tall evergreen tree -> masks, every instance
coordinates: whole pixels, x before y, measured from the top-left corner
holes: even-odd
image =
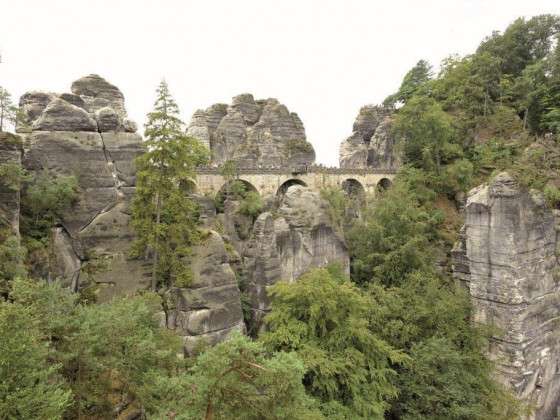
[[[432,66],[425,60],[420,60],[413,68],[406,73],[397,93],[391,95],[385,99],[384,104],[389,106],[393,106],[398,102],[405,103],[421,89],[426,86],[427,82],[432,78]]]
[[[0,132],[4,131],[7,124],[15,124],[16,120],[17,112],[17,107],[13,104],[12,100],[11,95],[7,90],[0,86]]]
[[[153,111],[148,114],[145,129],[147,152],[136,160],[137,170],[137,180],[136,193],[133,203],[133,225],[138,235],[134,250],[137,257],[150,252],[152,259],[152,290],[156,289],[159,281],[175,281],[180,284],[188,281],[189,272],[183,259],[189,255],[190,246],[197,240],[197,206],[184,192],[181,187],[182,183],[193,178],[195,168],[208,160],[208,151],[195,139],[186,136],[183,129],[184,125],[179,116],[179,108],[169,91],[167,83],[163,80],[156,91],[157,95]]]

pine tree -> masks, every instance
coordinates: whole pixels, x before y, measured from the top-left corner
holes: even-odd
[[[157,289],[158,281],[175,279],[179,284],[188,281],[188,271],[183,259],[189,255],[190,246],[197,240],[197,206],[182,190],[181,184],[193,178],[195,168],[207,161],[208,151],[196,140],[185,135],[182,122],[179,117],[179,109],[169,90],[167,83],[163,80],[156,91],[157,97],[153,111],[148,114],[145,129],[147,152],[137,159],[137,183],[132,215],[133,223],[138,238],[134,250],[136,255],[140,256],[149,252],[152,258],[152,290]]]
[[[17,112],[17,107],[13,103],[11,98],[11,94],[5,89],[0,86],[0,132],[4,131],[4,129],[7,123],[15,124],[16,120]]]

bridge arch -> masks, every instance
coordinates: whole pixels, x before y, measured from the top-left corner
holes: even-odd
[[[216,210],[219,212],[223,212],[224,208],[224,204],[227,199],[243,199],[248,192],[255,192],[259,194],[258,190],[253,184],[246,180],[240,178],[232,180],[226,181],[220,188],[216,194],[215,198]]]
[[[353,178],[347,178],[342,182],[341,186],[343,190],[347,195],[352,197],[361,198],[365,197],[365,189],[361,182]]]
[[[305,183],[305,182],[299,179],[295,178],[291,178],[285,181],[278,187],[276,195],[280,196],[284,195],[291,186],[295,185],[299,185],[305,187],[309,186]]]
[[[390,188],[392,185],[392,181],[388,178],[384,177],[379,180],[377,184],[377,191],[379,192],[383,192]]]
[[[198,186],[196,182],[192,179],[184,179],[179,182],[179,188],[186,194],[196,194],[198,191]]]

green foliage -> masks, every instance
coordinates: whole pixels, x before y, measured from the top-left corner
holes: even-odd
[[[2,185],[12,191],[20,191],[23,182],[31,180],[27,172],[20,164],[14,163],[5,163],[0,165],[0,178],[2,181]]]
[[[184,260],[190,255],[190,248],[198,239],[197,225],[198,211],[196,203],[186,195],[181,187],[182,182],[192,179],[196,167],[205,163],[208,158],[208,151],[196,139],[188,137],[184,134],[182,121],[178,118],[179,110],[164,81],[158,88],[154,110],[148,114],[145,132],[147,151],[136,159],[137,181],[135,196],[132,205],[132,223],[137,235],[133,255],[141,257],[148,253],[152,254],[152,289],[155,290],[160,283],[169,285],[174,281],[184,284],[188,283],[190,272]]]
[[[456,141],[456,133],[451,116],[444,112],[440,105],[433,99],[421,96],[417,96],[410,99],[405,106],[400,109],[395,121],[394,132],[404,140],[404,155],[406,163],[424,171],[432,176],[432,187],[438,191],[452,195],[458,191],[465,191],[470,184],[473,170],[471,163],[463,159],[463,149]]]
[[[402,179],[397,179],[392,188],[387,191],[380,200],[364,212],[364,217],[348,233],[347,237],[351,255],[353,280],[359,284],[365,284],[371,281],[376,281],[389,286],[399,285],[409,272],[429,267],[433,262],[434,245],[438,238],[438,227],[443,223],[443,214],[431,205],[424,204],[421,199]],[[410,184],[419,184],[417,191],[421,193],[428,188],[419,179],[406,179]],[[405,174],[401,178],[407,178]],[[432,192],[429,196],[434,197]]]
[[[170,377],[179,367],[177,356],[181,347],[180,339],[167,330],[161,329],[155,316],[161,309],[159,297],[150,294],[96,305],[83,305],[76,302],[77,297],[57,284],[49,285],[45,283],[19,279],[14,281],[11,296],[12,303],[28,313],[33,320],[20,330],[36,327],[37,348],[47,350],[50,363],[63,377],[73,396],[72,402],[65,412],[66,418],[78,418],[82,416],[97,416],[103,418],[112,414],[115,401],[151,401],[159,396],[152,394],[155,390],[145,385],[155,376],[164,379]],[[21,351],[26,354],[33,350],[29,348]],[[45,380],[43,385],[50,383]]]
[[[249,191],[242,200],[239,207],[239,213],[253,218],[254,220],[261,212],[263,207],[263,203],[261,197],[259,193],[255,191]]]
[[[309,394],[320,401],[324,414],[330,418],[382,418],[390,399],[396,396],[397,391],[392,383],[394,373],[389,362],[398,363],[404,360],[402,354],[372,332],[368,315],[373,302],[341,274],[340,270],[315,269],[301,276],[295,284],[279,283],[271,288],[272,312],[265,318],[268,329],[260,338],[266,347],[276,351],[294,351],[303,360],[305,367],[304,382]]]
[[[0,86],[0,132],[4,131],[9,123],[13,125],[16,123],[18,107],[14,105],[12,100],[11,95],[7,90]]]
[[[366,203],[367,197],[356,194],[350,194],[340,188],[331,187],[327,188],[323,188],[320,192],[322,198],[330,204],[327,209],[331,223],[341,231],[345,231],[349,229],[360,216],[362,212],[362,208]]]
[[[176,413],[176,419],[192,419],[196,418],[217,419],[314,419],[322,418],[318,412],[313,409],[313,401],[306,395],[302,383],[303,365],[294,353],[275,353],[269,356],[261,344],[235,333],[228,341],[219,344],[198,356],[186,374],[169,384],[167,393],[178,397],[177,400],[164,402],[159,410],[161,417],[171,412]]]
[[[384,106],[393,106],[397,103],[405,103],[415,95],[427,89],[428,83],[433,76],[432,67],[426,60],[420,60],[405,76],[397,93],[391,95],[384,100]]]
[[[32,238],[39,241],[46,241],[49,237],[51,228],[61,219],[63,212],[71,207],[75,202],[77,198],[78,186],[75,176],[56,176],[46,171],[42,171],[35,174],[25,187],[22,196],[22,218],[21,229],[22,233],[25,237]]]
[[[220,174],[228,181],[230,181],[238,177],[238,171],[237,162],[233,160],[227,160],[227,161],[223,163],[220,167]]]
[[[403,390],[393,410],[397,418],[406,419],[432,418],[436,419],[501,419],[505,420],[517,418],[520,413],[519,404],[486,374],[492,365],[478,352],[471,353],[458,350],[456,346],[443,337],[431,337],[426,340],[414,345],[410,353],[413,362],[399,376],[399,389]]]
[[[49,360],[49,347],[42,339],[41,330],[36,326],[37,320],[30,308],[18,303],[0,301],[0,371],[0,419],[61,419],[65,410],[70,403],[71,395],[68,389],[60,379],[58,372],[60,365]]]
[[[544,187],[544,191],[543,191],[545,198],[550,206],[553,207],[557,208],[560,204],[560,190],[558,187],[549,184]]]
[[[6,296],[9,291],[11,281],[17,277],[24,276],[26,273],[25,265],[26,249],[21,244],[20,238],[12,234],[8,229],[3,232],[0,232],[0,296]]]
[[[313,147],[310,143],[305,140],[297,139],[288,139],[285,144],[286,157],[289,158],[293,157],[295,155],[303,153],[309,153],[313,152]]]
[[[216,195],[214,199],[215,205],[218,212],[223,212],[226,199],[239,202],[238,212],[254,219],[261,213],[264,205],[260,194],[256,191],[250,190],[247,185],[241,179],[230,179]]]

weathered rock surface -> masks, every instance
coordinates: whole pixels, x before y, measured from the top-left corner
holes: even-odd
[[[316,193],[302,186],[294,185],[287,189],[275,216],[270,212],[263,212],[255,222],[251,237],[247,243],[244,256],[248,282],[248,290],[256,324],[270,308],[270,302],[266,292],[267,287],[281,280],[292,282],[311,268],[325,266],[332,263],[338,263],[349,273],[349,255],[343,238],[332,225],[327,210],[328,204]]]
[[[117,131],[136,132],[137,128],[136,124],[127,117],[123,94],[118,88],[97,75],[90,75],[75,81],[72,85],[72,93],[65,93],[59,94],[47,92],[32,91],[24,94],[20,99],[19,105],[24,117],[22,123],[18,127],[18,131],[24,133],[30,130],[53,131],[85,131],[106,132]]]
[[[493,324],[503,332],[492,340],[489,353],[498,363],[500,378],[524,400],[536,406],[535,419],[554,419],[560,395],[560,382],[558,378],[560,354],[560,331],[557,326],[560,319],[560,275],[558,258],[560,223],[560,213],[547,208],[541,194],[522,191],[507,173],[500,173],[490,184],[479,187],[470,192],[465,209],[466,219],[460,241],[453,250],[455,276],[465,283],[472,297],[475,321]]]
[[[353,126],[353,134],[340,144],[339,161],[341,167],[354,168],[362,168],[371,167],[383,169],[396,169],[401,165],[401,160],[396,145],[395,139],[391,132],[391,128],[393,119],[391,110],[380,106],[367,105],[361,108]]]
[[[167,309],[165,315],[165,323],[168,328],[172,329],[184,339],[184,346],[186,354],[194,354],[202,345],[213,345],[222,340],[234,331],[245,331],[241,306],[241,298],[235,275],[229,263],[229,257],[222,239],[219,234],[213,231],[209,231],[208,235],[199,246],[195,247],[191,264],[193,279],[188,288],[172,288],[166,295]]]
[[[205,110],[199,110],[195,112],[186,132],[210,147],[213,165],[219,165],[230,159],[237,161],[242,167],[267,167],[296,166],[314,163],[315,153],[311,144],[307,142],[303,124],[296,113],[292,113],[275,99],[259,100],[255,101],[251,94],[244,94],[234,97],[231,105],[216,104]]]
[[[71,104],[62,99],[58,98],[50,102],[39,117],[33,124],[33,130],[50,131],[97,131],[97,125],[94,119],[83,109]]]
[[[32,130],[24,134],[25,148],[22,164],[30,172],[46,170],[50,175],[75,176],[78,182],[78,198],[73,208],[62,215],[62,225],[55,228],[54,243],[57,254],[57,263],[50,274],[75,289],[79,287],[82,280],[81,269],[87,264],[103,261],[108,266],[94,275],[94,280],[98,287],[100,301],[109,300],[112,296],[130,294],[147,285],[146,268],[142,261],[129,259],[128,254],[133,237],[129,225],[129,203],[134,191],[135,181],[134,159],[143,151],[142,138],[134,132],[124,132],[124,98],[118,89],[98,76],[90,75],[73,83],[72,93],[61,94],[33,92],[24,95],[20,101],[22,109],[26,114]],[[128,131],[136,127],[129,120]]]
[[[19,184],[13,184],[11,179],[7,177],[5,178],[0,178],[0,237],[4,236],[2,231],[6,228],[13,234],[18,234],[19,230],[20,195]],[[20,138],[14,135],[0,131],[0,164],[6,171],[11,172],[20,167],[21,163],[22,147]]]
[[[81,97],[87,105],[90,112],[95,112],[102,108],[109,107],[113,109],[123,118],[127,116],[124,101],[124,96],[118,88],[96,74],[92,74],[81,78],[73,82],[71,88],[72,93]]]

